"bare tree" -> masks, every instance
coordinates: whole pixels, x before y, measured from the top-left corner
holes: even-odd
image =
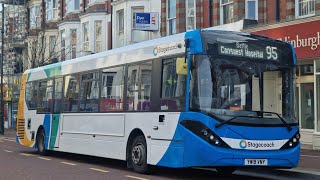
[[[29,23],[26,33],[27,37],[25,41],[26,48],[25,49],[24,56],[20,60],[24,65],[24,69],[33,68],[46,65],[60,61],[64,61],[67,57],[76,53],[81,52],[79,51],[75,52],[76,50],[72,44],[76,45],[78,40],[74,40],[73,37],[66,37],[58,32],[58,28],[56,23],[46,22],[46,18],[44,16],[40,16],[40,6],[39,9],[35,8],[30,11]],[[53,30],[57,32],[53,34],[55,35],[49,33],[49,32]],[[65,43],[68,41],[74,43]],[[68,47],[65,46],[69,44]]]

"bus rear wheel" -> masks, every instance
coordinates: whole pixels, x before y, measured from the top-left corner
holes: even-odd
[[[139,135],[133,140],[131,145],[130,147],[129,156],[128,160],[132,167],[135,172],[140,173],[144,173],[142,174],[148,173],[149,168],[147,162],[147,150],[146,141],[143,135]]]
[[[39,154],[42,155],[46,155],[45,142],[45,131],[42,129],[40,129],[37,134],[36,141],[37,149]]]

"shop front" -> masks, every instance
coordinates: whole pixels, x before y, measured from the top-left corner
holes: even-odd
[[[301,126],[301,141],[303,145],[302,148],[313,149],[320,149],[320,17],[314,17],[292,21],[246,29],[245,31],[289,42],[294,46],[297,57],[296,80],[297,84],[296,89],[296,114]]]

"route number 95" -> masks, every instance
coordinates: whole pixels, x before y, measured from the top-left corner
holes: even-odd
[[[271,59],[276,60],[278,59],[277,48],[278,47],[274,47],[268,46],[266,47],[267,59]]]

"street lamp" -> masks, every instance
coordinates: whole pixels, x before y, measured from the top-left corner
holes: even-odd
[[[0,102],[0,134],[4,135],[4,114],[3,97],[3,60],[4,54],[3,56],[4,50],[4,2],[2,1],[2,19],[1,36],[1,50],[0,71],[1,81],[0,94],[1,92],[0,99],[1,99]]]

